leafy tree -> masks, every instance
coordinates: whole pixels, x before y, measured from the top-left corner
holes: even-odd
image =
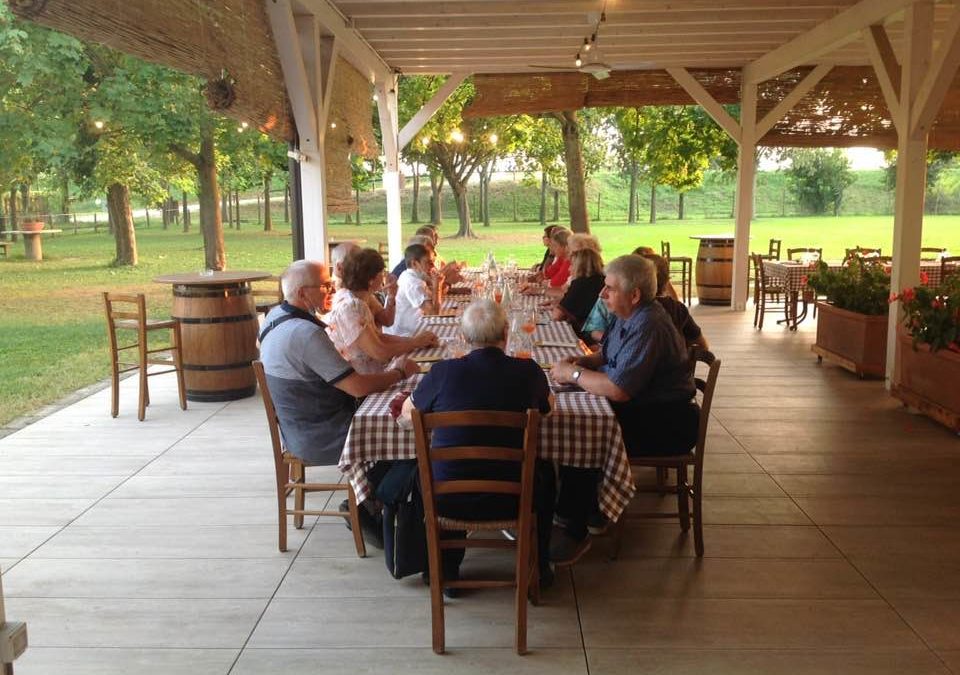
[[[552,117],[523,115],[519,117],[517,126],[521,133],[515,158],[518,167],[529,175],[539,174],[540,184],[540,201],[539,216],[541,225],[545,225],[547,218],[547,189],[552,186],[555,195],[565,179],[562,157],[563,153],[563,140],[560,127]]]
[[[792,149],[783,154],[792,163],[786,171],[789,186],[803,209],[815,214],[825,213],[830,206],[834,215],[839,215],[842,200],[845,189],[855,181],[855,174],[850,170],[849,161],[841,149]]]
[[[458,211],[459,227],[456,237],[474,237],[467,198],[467,184],[478,168],[497,156],[512,149],[519,134],[513,123],[514,117],[502,117],[486,119],[463,119],[462,111],[476,93],[472,84],[468,81],[461,84],[427,123],[411,143],[418,143],[429,168],[440,172],[453,191]],[[400,99],[399,110],[401,127],[439,88],[444,80],[440,77],[415,76],[401,78],[399,94]]]

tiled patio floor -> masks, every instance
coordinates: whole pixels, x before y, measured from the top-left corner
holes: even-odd
[[[520,658],[512,652],[512,595],[482,591],[447,603],[447,656],[430,651],[429,598],[418,578],[393,582],[378,555],[359,561],[343,525],[311,522],[302,532],[291,530],[291,552],[277,553],[272,464],[260,399],[177,408],[171,381],[156,381],[146,423],[136,422],[133,381],[126,381],[120,419],[108,417],[108,391],[99,392],[0,441],[0,559],[9,617],[28,621],[31,647],[15,668],[18,675],[349,673],[738,673],[933,674],[960,670],[960,440],[946,430],[903,410],[876,381],[861,381],[834,366],[819,366],[810,351],[812,325],[793,335],[773,325],[759,334],[750,327],[750,315],[698,308],[693,311],[724,362],[711,426],[705,496],[706,557],[698,561],[674,521],[630,525],[620,560],[608,563],[603,540],[572,574],[564,573],[529,619],[531,654]]]

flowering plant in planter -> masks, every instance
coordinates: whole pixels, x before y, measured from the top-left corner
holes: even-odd
[[[903,289],[900,293],[890,295],[890,302],[899,301],[904,311],[903,324],[913,339],[914,344],[928,344],[933,352],[944,348],[960,352],[960,275],[953,275],[944,280],[938,288],[923,286]]]
[[[846,265],[838,270],[831,270],[823,260],[817,263],[813,272],[806,278],[806,284],[820,295],[824,295],[831,304],[838,308],[861,314],[875,316],[887,314],[890,289],[890,281],[889,272],[881,265],[866,261],[861,257],[855,257]]]

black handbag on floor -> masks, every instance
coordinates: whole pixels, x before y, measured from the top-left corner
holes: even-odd
[[[377,489],[377,495],[383,504],[383,531],[385,563],[390,574],[397,579],[426,571],[428,565],[426,537],[423,506],[419,488],[416,460],[403,460],[395,463],[386,474]]]

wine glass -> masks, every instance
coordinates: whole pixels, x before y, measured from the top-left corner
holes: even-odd
[[[521,314],[521,324],[520,326],[521,330],[529,336],[532,336],[536,328],[536,315],[535,310],[529,309],[524,309]]]

